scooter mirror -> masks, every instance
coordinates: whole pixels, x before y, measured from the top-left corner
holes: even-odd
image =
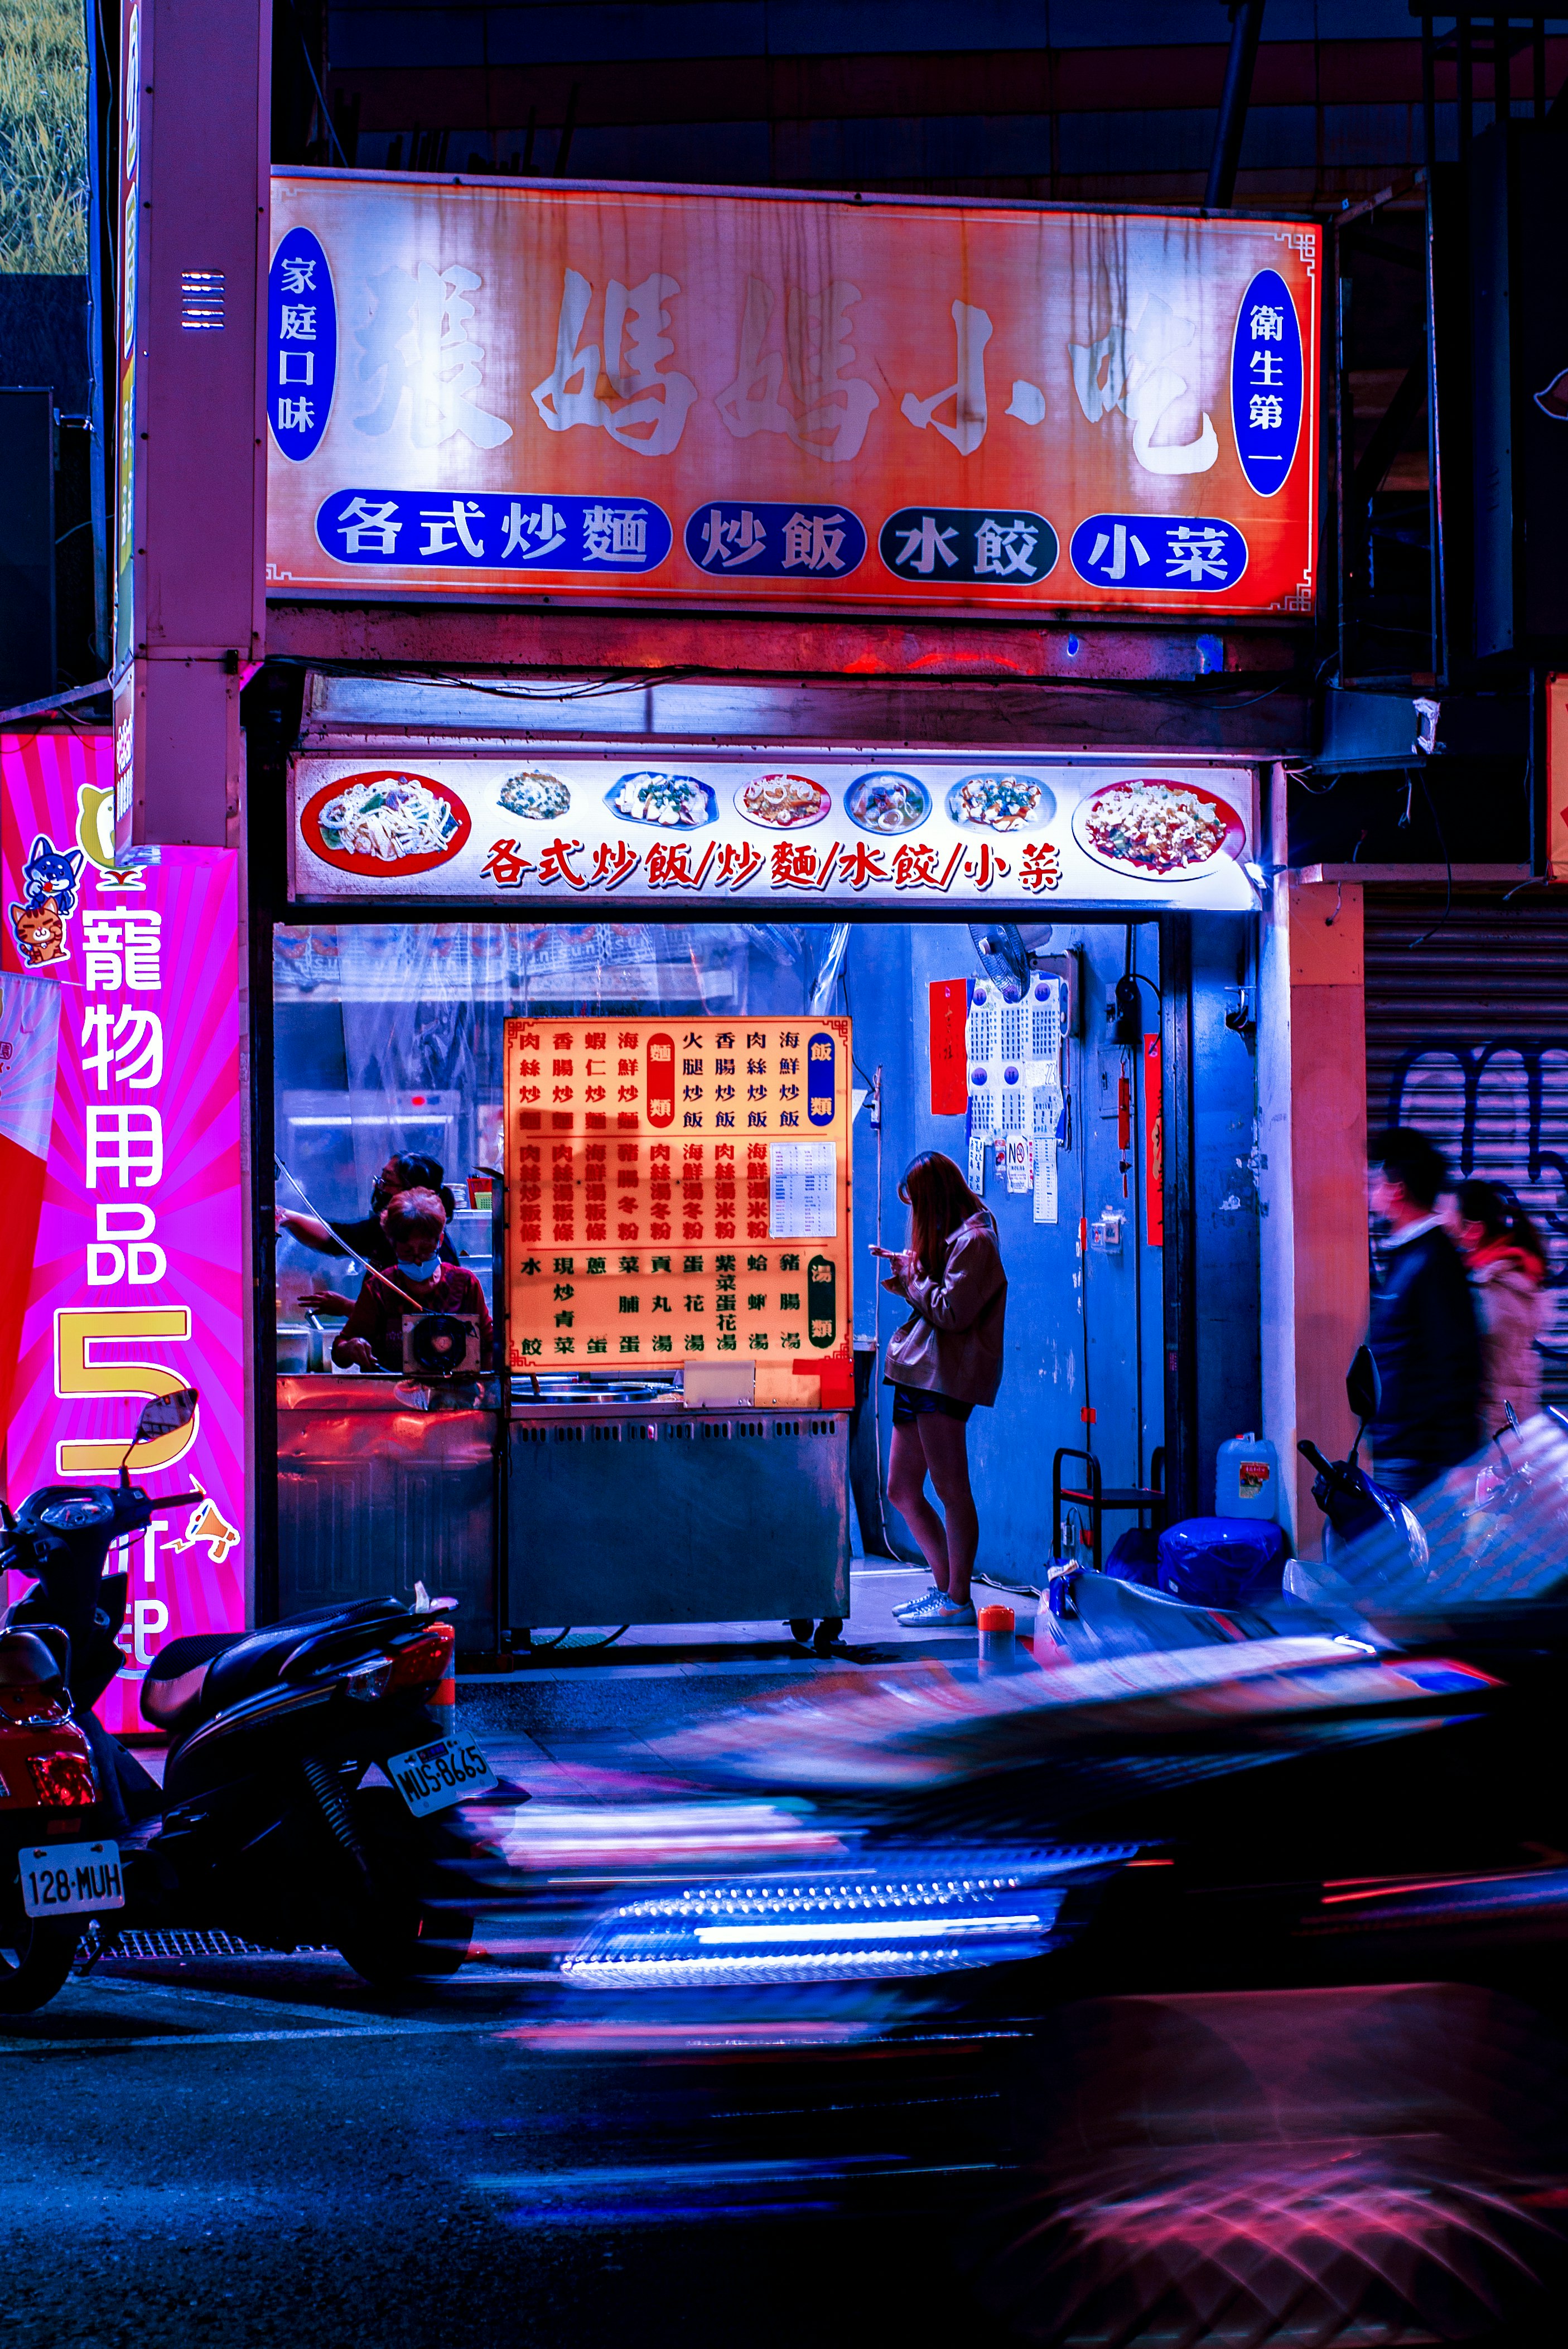
[[[1357,1351],[1346,1377],[1346,1391],[1350,1408],[1358,1422],[1364,1423],[1377,1418],[1381,1398],[1380,1380],[1376,1362],[1369,1347],[1364,1344]]]
[[[133,1442],[137,1444],[150,1443],[190,1423],[195,1414],[199,1397],[195,1388],[186,1386],[168,1394],[152,1397],[145,1403],[139,1419]]]
[[[1511,1401],[1505,1401],[1505,1413],[1508,1426],[1516,1436],[1522,1433],[1521,1423],[1514,1406]]]

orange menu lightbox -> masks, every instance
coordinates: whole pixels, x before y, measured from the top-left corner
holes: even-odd
[[[742,1359],[757,1363],[758,1401],[814,1401],[790,1381],[824,1374],[841,1388],[851,1366],[851,1028],[845,1018],[802,1017],[515,1019],[505,1023],[505,1095],[511,1369],[667,1374],[677,1363]]]

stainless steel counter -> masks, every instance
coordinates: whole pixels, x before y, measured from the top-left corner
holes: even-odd
[[[636,1402],[530,1401],[515,1392],[508,1443],[510,1475],[507,1622],[514,1628],[839,1618],[849,1614],[848,1413],[795,1413],[768,1409],[686,1409],[676,1396]]]
[[[418,1392],[388,1376],[282,1376],[278,1381],[280,1614],[388,1593],[411,1600],[418,1579],[433,1594],[458,1597],[457,1631],[459,1649],[493,1651],[498,1644],[495,1599],[500,1433],[499,1381],[483,1381],[474,1400],[454,1408],[455,1393],[435,1393],[433,1409],[417,1408]]]
[[[514,1396],[511,1425],[502,1421],[497,1379],[485,1380],[471,1399],[374,1376],[290,1375],[278,1378],[280,1613],[387,1593],[411,1599],[415,1582],[459,1599],[459,1648],[494,1651],[503,1628],[841,1618],[849,1613],[848,1413],[747,1408],[687,1409],[674,1391],[622,1401],[586,1390],[574,1398]],[[509,1482],[507,1556],[497,1576],[499,1496],[503,1469]]]

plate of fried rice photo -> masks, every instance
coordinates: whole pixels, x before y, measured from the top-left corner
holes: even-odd
[[[1147,880],[1179,881],[1196,878],[1210,871],[1220,855],[1241,856],[1246,842],[1243,819],[1228,802],[1194,782],[1138,777],[1103,786],[1078,805],[1071,824],[1078,846],[1092,859],[1115,873]]]

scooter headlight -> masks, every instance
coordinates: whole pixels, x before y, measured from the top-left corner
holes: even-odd
[[[1025,1961],[1046,1954],[1068,1936],[1058,1917],[1073,1882],[1094,1883],[1137,1856],[1138,1845],[1073,1847],[1021,1855],[1016,1862],[953,1853],[935,1865],[883,1874],[876,1870],[699,1887],[614,1907],[560,1963],[563,1978],[576,1986],[614,1990],[778,1984],[920,1977]]]

